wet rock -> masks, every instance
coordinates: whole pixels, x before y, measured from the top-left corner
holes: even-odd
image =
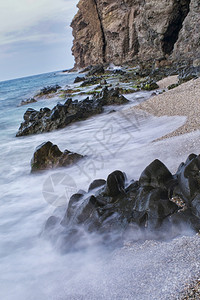
[[[109,89],[106,87],[105,86],[102,90],[102,92],[100,94],[100,99],[102,100],[102,104],[105,105],[112,105],[119,104],[117,105],[125,104],[129,102],[123,95],[120,95],[120,89],[118,88],[113,88]]]
[[[106,191],[105,192],[108,196],[113,197],[114,197],[124,192],[125,184],[125,174],[120,171],[115,171],[109,175],[107,179],[106,187]]]
[[[162,224],[166,217],[167,217],[178,211],[178,207],[176,204],[169,200],[168,193],[166,190],[159,188],[144,187],[140,188],[136,196],[136,202],[135,200],[134,210],[137,211],[141,212],[146,215],[146,225],[150,230],[159,228]]]
[[[31,161],[31,171],[32,173],[60,167],[66,167],[71,165],[79,161],[83,156],[79,154],[70,152],[71,151],[66,150],[63,152],[61,152],[57,145],[53,144],[49,141],[42,144],[37,147],[35,152]]]
[[[105,71],[103,65],[94,65],[96,66],[92,66],[90,70],[88,72],[88,76],[90,76],[104,74]]]
[[[101,80],[102,79],[94,76],[92,77],[90,77],[84,80],[84,81],[81,85],[81,87],[84,87],[97,84],[100,83]]]
[[[77,76],[74,81],[74,83],[78,83],[84,81],[85,79],[85,77],[81,77]]]
[[[63,231],[66,237],[65,241],[66,251],[72,246],[67,242],[71,240],[71,232],[77,232],[73,239],[74,245],[81,245],[81,239],[90,234],[95,233],[101,243],[115,244],[121,241],[126,234],[126,232],[131,225],[135,228],[140,228],[144,232],[144,236],[155,236],[166,238],[174,237],[180,234],[187,229],[191,232],[200,230],[200,206],[199,173],[200,169],[199,156],[191,154],[184,163],[180,165],[176,174],[172,175],[165,165],[160,160],[155,160],[145,168],[140,177],[139,181],[132,180],[127,186],[126,174],[118,170],[109,174],[106,181],[101,179],[92,182],[87,193],[78,193],[73,195],[70,200],[67,210],[61,223]],[[177,202],[170,198],[169,188],[173,188],[173,194],[184,195],[184,199],[189,204],[187,208],[185,204],[180,206]],[[185,202],[180,197],[181,204]],[[193,184],[194,181],[199,184]]]
[[[145,90],[149,91],[159,89],[159,87],[157,83],[155,81],[151,80],[149,81],[148,81],[144,83],[141,84],[141,89],[144,90]]]
[[[30,98],[26,100],[22,100],[19,106],[22,106],[37,102],[37,100],[33,98]]]
[[[103,105],[119,104],[118,105],[127,103],[128,101],[126,98],[120,95],[118,89],[111,89],[105,88],[100,95],[96,95],[90,100],[88,96],[86,99],[80,101],[76,100],[72,100],[71,98],[67,99],[65,103],[63,104],[58,103],[51,111],[49,108],[42,108],[38,111],[30,108],[25,112],[24,117],[24,121],[21,125],[16,135],[17,137],[21,136],[46,132],[66,127],[69,124],[76,121],[84,120],[94,115],[99,114],[103,112]]]
[[[49,86],[45,87],[41,89],[39,93],[35,96],[40,97],[50,94],[55,93],[62,87],[60,86],[56,84],[57,85]]]
[[[184,199],[187,204],[191,205],[192,202],[195,198],[200,192],[200,155],[191,154],[187,159],[185,163],[180,166],[178,172],[177,176],[179,189],[180,189],[180,196]]]
[[[179,71],[178,80],[179,78],[179,84],[189,81],[189,80],[198,78],[200,75],[200,66],[195,67],[191,66],[184,68],[183,69]]]
[[[88,189],[88,192],[100,187],[104,186],[106,183],[107,182],[103,179],[96,179],[98,180],[94,180],[90,185]]]
[[[170,216],[170,220],[174,233],[175,236],[178,235],[187,230],[190,231],[195,230],[193,231],[198,232],[200,229],[200,218],[196,216],[190,208],[185,209],[187,210],[181,211],[180,211]]]
[[[157,188],[168,189],[169,182],[173,180],[173,177],[171,173],[167,168],[160,160],[157,159],[152,162],[152,163],[148,165],[142,173],[140,177],[139,182],[140,186],[148,186],[153,188]]]
[[[122,75],[126,74],[126,72],[120,69],[114,69],[112,72],[113,74]]]

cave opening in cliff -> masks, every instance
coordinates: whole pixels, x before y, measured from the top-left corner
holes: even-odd
[[[174,46],[179,37],[179,33],[182,27],[184,21],[189,12],[191,0],[183,0],[179,1],[175,1],[175,2],[179,2],[175,4],[171,18],[171,20],[165,33],[162,42],[162,49],[164,54],[171,54],[174,48]]]

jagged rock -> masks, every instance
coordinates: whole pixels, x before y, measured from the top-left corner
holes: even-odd
[[[49,94],[55,93],[59,90],[58,89],[62,88],[60,86],[56,84],[57,85],[49,86],[45,87],[41,89],[39,93],[35,96],[37,97],[41,97]]]
[[[31,134],[35,134],[44,132],[48,132],[54,130],[66,127],[67,125],[73,122],[83,120],[93,115],[99,114],[103,112],[103,105],[120,104],[124,104],[128,102],[126,98],[120,95],[118,90],[114,89],[108,90],[107,88],[102,91],[103,92],[99,95],[94,96],[92,99],[87,98],[81,101],[69,99],[63,104],[58,103],[51,111],[49,108],[42,108],[38,111],[30,108],[25,112],[24,117],[24,121],[21,125],[16,135],[17,137]]]
[[[200,47],[199,41],[200,35],[200,18],[199,20],[200,9],[199,0],[183,0],[179,1],[173,0],[167,0],[163,6],[163,0],[153,1],[146,1],[140,0],[134,1],[128,0],[124,1],[114,0],[107,1],[97,0],[80,0],[78,4],[78,11],[72,22],[73,33],[74,39],[72,51],[75,58],[75,68],[83,68],[89,65],[95,65],[107,63],[113,63],[117,66],[127,62],[144,62],[149,63],[149,61],[158,63],[161,68],[169,63],[170,60],[181,61],[195,61],[199,59]]]
[[[200,76],[200,67],[189,67],[182,69],[179,73],[179,77],[178,75],[179,80],[179,84],[186,82],[192,79],[194,79]]]
[[[101,94],[100,92],[100,97],[102,100],[103,105],[108,105],[119,104],[117,105],[125,104],[129,102],[123,95],[120,95],[120,89],[118,88],[113,88],[109,90],[107,87],[104,87],[102,90]]]
[[[78,83],[84,81],[85,79],[85,77],[81,77],[77,76],[74,81],[74,83]]]
[[[53,144],[49,141],[40,145],[36,148],[35,152],[31,161],[31,173],[35,172],[42,171],[54,168],[70,166],[80,160],[83,156],[79,154],[70,152],[71,151],[66,150],[63,152],[60,151],[57,145]]]
[[[120,171],[115,171],[109,175],[107,179],[106,190],[106,194],[111,197],[114,197],[119,195],[119,194],[124,192],[125,184],[125,174]]]
[[[26,100],[22,100],[19,106],[21,106],[33,103],[37,102],[37,100],[33,98],[30,98]]]
[[[148,165],[142,173],[140,177],[139,182],[140,186],[144,187],[148,186],[147,187],[157,188],[168,189],[169,183],[169,182],[173,180],[173,177],[171,173],[167,168],[160,160],[157,159],[152,162],[152,163]]]
[[[101,79],[97,77],[93,76],[94,77],[90,77],[84,80],[84,81],[81,85],[81,87],[83,87],[96,84],[100,83]]]
[[[96,66],[92,66],[92,67],[89,71],[87,75],[90,76],[102,74],[104,74],[105,71],[103,65],[94,65]]]
[[[177,176],[179,188],[180,188],[180,195],[185,201],[188,205],[192,205],[191,204],[195,198],[200,192],[200,174],[199,169],[200,171],[200,155],[191,154],[187,159],[185,163],[180,166],[178,172]]]
[[[64,247],[66,251],[83,247],[87,244],[86,240],[89,233],[94,233],[98,234],[100,242],[111,244],[122,240],[124,235],[131,224],[142,230],[146,234],[151,234],[155,232],[154,238],[157,232],[168,231],[163,233],[166,238],[174,237],[182,233],[183,230],[190,230],[199,231],[200,227],[200,206],[199,173],[200,169],[199,156],[192,154],[187,158],[186,162],[181,164],[176,174],[172,175],[165,165],[160,160],[155,160],[145,168],[140,177],[139,181],[132,181],[127,185],[125,174],[118,170],[111,173],[107,178],[107,180],[99,179],[92,182],[87,193],[83,192],[79,192],[71,196],[65,215],[59,225],[56,219],[51,218],[47,221],[46,230],[52,236],[54,226],[61,226],[62,233],[65,237],[64,242]],[[179,187],[172,192],[179,191],[177,196],[184,195],[184,199],[186,203],[190,203],[189,207],[178,205],[171,200],[168,190],[173,183]],[[191,185],[197,187],[192,192],[193,198],[191,199],[190,183],[193,181],[198,182],[198,185]],[[56,235],[53,239],[57,239],[57,230]]]

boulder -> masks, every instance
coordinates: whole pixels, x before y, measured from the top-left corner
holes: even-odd
[[[113,197],[117,196],[122,193],[124,192],[125,184],[125,178],[126,178],[125,174],[120,171],[116,170],[118,171],[115,171],[108,176],[106,184],[106,188],[105,192],[107,196]]]
[[[89,77],[83,81],[83,84],[82,82],[81,87],[84,87],[97,84],[100,83],[101,80],[102,79],[94,76],[93,77]]]
[[[61,152],[57,145],[53,144],[49,141],[38,146],[35,151],[33,157],[31,161],[31,172],[33,173],[50,169],[61,167],[66,167],[71,165],[79,161],[83,156],[79,154],[70,152],[71,151],[66,150],[63,152]]]
[[[142,186],[148,186],[153,188],[157,188],[168,189],[169,184],[173,179],[173,177],[171,173],[167,168],[160,160],[157,159],[152,162],[152,163],[148,165],[142,173],[139,179],[139,184]]]
[[[89,192],[93,190],[101,187],[105,185],[106,183],[107,182],[103,179],[97,179],[93,181],[90,185],[88,189],[88,193]]]
[[[177,175],[179,190],[180,195],[185,201],[190,206],[192,202],[199,193],[200,191],[200,155],[191,154],[187,159],[185,163],[180,166]]]
[[[33,98],[30,98],[26,100],[22,100],[19,106],[27,105],[33,103],[37,102],[37,100]]]
[[[74,81],[74,83],[78,83],[84,81],[85,79],[85,77],[83,77],[77,76]]]
[[[123,95],[120,95],[120,89],[118,88],[114,88],[108,89],[108,87],[104,87],[101,92],[100,94],[100,98],[102,102],[103,105],[118,105],[125,104],[129,102]]]
[[[87,75],[90,76],[102,74],[104,74],[105,71],[103,65],[100,64],[100,65],[91,66],[93,67],[89,70]]]
[[[36,96],[36,97],[40,97],[50,94],[55,93],[62,87],[57,84],[56,85],[50,86],[45,87],[40,90],[40,91]]]

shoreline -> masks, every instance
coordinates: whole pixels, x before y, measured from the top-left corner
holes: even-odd
[[[134,107],[133,109],[139,109],[144,111],[150,114],[158,117],[165,116],[186,116],[187,118],[186,123],[174,131],[162,137],[158,140],[164,139],[192,132],[198,130],[200,127],[199,119],[200,111],[200,78],[196,78],[184,83],[173,89],[152,97],[146,101]]]

